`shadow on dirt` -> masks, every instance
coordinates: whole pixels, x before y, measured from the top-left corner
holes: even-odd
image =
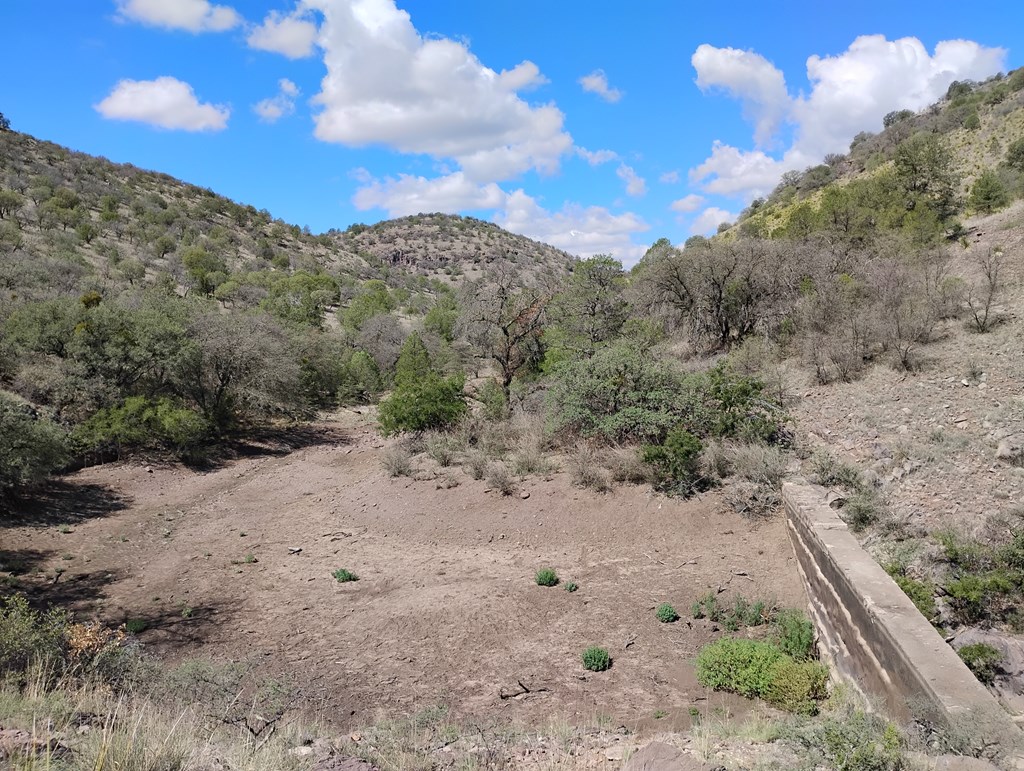
[[[213,602],[212,603],[184,604],[172,607],[164,607],[135,612],[127,609],[105,615],[104,622],[112,626],[124,624],[150,649],[162,652],[188,652],[203,644],[232,643],[228,629],[232,628],[230,622],[242,611],[237,603]]]
[[[15,575],[12,590],[25,595],[33,607],[42,609],[51,606],[61,607],[83,614],[83,620],[89,618],[106,596],[105,587],[120,579],[120,574],[112,571],[73,572],[61,566],[44,573],[33,572]],[[21,551],[9,553],[14,561],[35,555],[39,562],[52,557],[52,553]]]
[[[132,503],[130,499],[106,485],[79,482],[62,479],[54,479],[37,488],[12,495],[0,502],[0,527],[49,527],[74,524],[89,519],[106,516],[125,509]]]
[[[348,446],[352,441],[349,431],[339,427],[312,424],[283,427],[260,427],[234,436],[219,448],[205,457],[186,464],[195,471],[216,471],[241,458],[282,457],[298,450],[321,446]]]

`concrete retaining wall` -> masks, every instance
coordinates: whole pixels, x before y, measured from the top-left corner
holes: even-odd
[[[808,594],[812,616],[820,636],[822,653],[834,670],[901,724],[923,716],[938,725],[977,725],[992,741],[1015,746],[1021,737],[1016,725],[884,570],[866,553],[834,510],[829,507],[824,488],[787,483],[783,487],[783,497],[791,540]]]

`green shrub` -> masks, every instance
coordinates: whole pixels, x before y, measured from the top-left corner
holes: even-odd
[[[355,582],[360,580],[358,575],[344,568],[341,568],[334,571],[332,575],[336,580],[337,582],[342,583]]]
[[[464,381],[461,376],[443,378],[434,373],[426,377],[397,389],[386,399],[380,403],[378,417],[381,433],[386,436],[407,432],[419,432],[431,429],[443,429],[454,425],[468,410],[463,392]]]
[[[480,401],[483,406],[482,413],[484,418],[489,421],[498,421],[506,419],[509,415],[508,401],[505,393],[500,384],[495,380],[489,379],[478,389],[476,398]]]
[[[659,605],[656,610],[656,616],[659,621],[663,623],[672,623],[680,619],[678,614],[672,605],[666,602]]]
[[[1003,660],[1003,655],[998,649],[987,643],[975,643],[962,646],[957,651],[958,655],[971,670],[979,681],[985,684],[989,684],[993,682]]]
[[[12,675],[22,675],[32,664],[39,664],[46,669],[63,660],[67,651],[67,629],[71,621],[65,612],[56,608],[42,613],[31,609],[24,595],[11,595],[0,599],[0,673],[8,673]]]
[[[120,455],[126,450],[149,447],[163,447],[186,459],[197,459],[201,454],[201,448],[211,438],[213,431],[208,421],[195,411],[181,407],[167,398],[151,399],[143,397],[129,397],[119,406],[100,410],[75,428],[72,434],[73,443],[83,452]]]
[[[1003,572],[998,570],[983,574],[967,574],[946,584],[945,589],[949,599],[949,603],[957,620],[965,624],[972,624],[983,620],[990,615],[995,601],[1014,591],[1015,583]]]
[[[593,646],[586,649],[582,655],[582,662],[584,667],[588,670],[596,672],[604,671],[610,668],[612,664],[612,660],[607,650],[598,646]]]
[[[761,696],[771,704],[787,711],[804,715],[816,714],[818,710],[817,702],[827,696],[828,669],[820,663],[812,661],[795,661],[786,655],[773,663],[770,668],[768,686]]]
[[[768,642],[730,638],[721,638],[701,649],[697,657],[696,668],[698,682],[709,688],[737,693],[749,698],[758,697],[766,693],[772,682],[772,666],[785,656],[777,647]]]
[[[128,619],[125,623],[125,629],[128,633],[137,635],[145,631],[150,626],[146,620],[137,618],[132,619]]]
[[[37,483],[64,464],[67,456],[67,446],[65,434],[56,424],[38,415],[35,410],[17,396],[0,391],[0,451],[0,490]]]
[[[743,626],[759,626],[768,622],[774,617],[774,609],[768,607],[764,601],[751,602],[741,595],[736,595],[732,609],[725,615],[724,622],[727,629],[733,632]]]
[[[816,661],[794,661],[771,642],[730,638],[722,638],[702,648],[698,655],[696,667],[698,682],[709,688],[737,693],[749,698],[759,697],[783,709],[800,714],[814,714],[817,710],[817,701],[825,697],[828,674],[827,669]]]
[[[564,590],[570,593],[573,593],[577,591],[579,587],[576,582],[569,581],[564,584]]]
[[[935,586],[929,582],[917,580],[900,572],[897,567],[890,566],[886,568],[895,582],[914,604],[926,619],[932,621],[937,616],[937,609],[934,596]]]
[[[776,635],[776,643],[782,652],[796,661],[803,661],[809,659],[813,651],[815,633],[813,624],[802,611],[795,609],[784,609],[778,613],[775,619]]]
[[[556,571],[550,568],[542,568],[537,571],[535,575],[535,581],[537,585],[545,587],[552,587],[557,585],[559,581]]]
[[[667,492],[684,495],[691,493],[697,486],[702,478],[700,474],[700,457],[703,446],[699,438],[683,428],[676,428],[669,432],[663,444],[645,446],[643,450],[643,460],[652,466],[655,472],[658,487]]]

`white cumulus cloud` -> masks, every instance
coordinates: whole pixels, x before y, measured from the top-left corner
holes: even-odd
[[[616,171],[617,176],[626,184],[626,191],[629,196],[642,196],[647,193],[647,188],[645,179],[639,176],[633,168],[625,164],[620,164]]]
[[[270,11],[261,24],[251,30],[247,38],[247,43],[251,48],[279,53],[291,59],[300,59],[312,56],[318,30],[315,22],[310,19],[306,11],[300,9],[288,15],[275,11]]]
[[[275,96],[263,100],[253,105],[253,109],[263,122],[274,123],[281,118],[294,112],[295,108],[295,98],[301,93],[295,83],[285,77],[279,80],[279,90]]]
[[[510,194],[503,210],[492,219],[495,223],[506,229],[555,246],[578,256],[589,257],[598,254],[610,254],[628,266],[637,263],[648,247],[634,242],[632,237],[650,228],[639,215],[629,212],[614,214],[604,207],[594,206],[584,207],[577,204],[567,204],[555,212],[547,211],[532,197],[520,189]]]
[[[789,95],[782,72],[755,52],[699,46],[692,59],[701,88],[721,87],[742,102],[745,116],[754,123],[754,143],[767,146],[783,121],[794,125],[793,140],[781,154],[769,154],[760,149],[747,150],[715,141],[710,157],[690,172],[690,183],[703,183],[704,190],[747,200],[772,190],[783,172],[818,164],[828,152],[845,152],[854,136],[861,131],[879,131],[884,114],[901,109],[919,110],[940,99],[954,80],[982,80],[1004,69],[1007,51],[964,40],[940,41],[931,55],[918,38],[908,37],[890,41],[880,34],[857,37],[846,51],[834,56],[809,56],[806,73],[811,84],[810,94]]]
[[[596,94],[607,102],[615,103],[621,100],[624,92],[610,86],[606,74],[603,70],[598,69],[582,77],[578,81],[584,91]]]
[[[735,219],[736,215],[717,207],[709,207],[702,212],[693,222],[690,228],[691,234],[698,235],[708,235],[714,233],[719,225],[725,222],[729,222]]]
[[[361,210],[378,208],[386,211],[390,217],[435,212],[455,213],[467,210],[496,209],[502,207],[506,200],[506,193],[495,183],[479,184],[470,180],[461,172],[456,172],[432,180],[421,176],[402,174],[397,177],[371,181],[358,189],[353,198],[354,205]]]
[[[669,206],[669,210],[679,213],[689,213],[697,210],[705,201],[704,197],[696,194],[690,194],[682,198],[674,201]]]
[[[242,23],[242,18],[232,7],[212,4],[206,0],[117,0],[118,17],[122,20],[139,22],[147,25],[169,29],[180,29],[195,33],[202,32],[219,32],[231,29]]]
[[[723,89],[742,102],[745,115],[755,123],[755,139],[760,145],[770,141],[788,111],[790,100],[783,73],[761,55],[751,51],[744,51],[731,48],[719,48],[703,43],[696,50],[690,60],[697,73],[697,85],[703,90],[717,87]]]
[[[618,154],[613,151],[605,149],[594,151],[590,151],[582,147],[576,147],[575,152],[591,166],[597,166],[618,159]]]
[[[231,110],[224,106],[199,102],[190,84],[165,75],[150,81],[121,80],[107,97],[93,107],[104,117],[110,119],[136,121],[167,129],[191,131],[217,131],[225,129]]]
[[[680,176],[678,170],[671,170],[660,175],[659,182],[666,184],[677,184],[680,180]]]
[[[464,43],[446,38],[424,38],[414,27],[408,13],[397,8],[393,0],[306,0],[305,6],[324,14],[318,43],[323,50],[327,72],[315,101],[323,108],[315,117],[315,134],[319,139],[355,147],[381,145],[406,153],[423,153],[438,159],[454,158],[469,181],[484,183],[510,178],[530,169],[549,174],[557,170],[562,155],[572,147],[572,137],[563,129],[564,116],[554,104],[532,105],[520,97],[517,91],[543,82],[538,68],[528,61],[500,74],[484,65]]]

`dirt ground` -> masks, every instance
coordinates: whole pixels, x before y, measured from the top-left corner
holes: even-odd
[[[747,709],[745,700],[706,691],[695,683],[692,661],[701,646],[718,636],[712,623],[689,619],[691,603],[711,588],[726,602],[736,594],[802,606],[802,590],[782,518],[758,524],[742,519],[712,494],[684,502],[653,495],[648,488],[623,486],[605,495],[574,489],[562,472],[549,480],[527,479],[515,496],[503,497],[458,470],[459,487],[441,490],[436,482],[388,478],[379,465],[383,444],[363,416],[348,413],[284,437],[292,446],[265,445],[212,471],[118,463],[86,469],[55,483],[45,500],[21,511],[0,532],[0,562],[36,600],[69,603],[82,619],[97,618],[113,625],[140,618],[149,625],[139,638],[169,663],[188,658],[245,660],[269,675],[283,675],[300,688],[306,705],[340,729],[445,704],[456,717],[579,724],[598,721],[644,731],[687,727],[692,706],[702,711]],[[580,653],[591,644],[609,648],[614,666],[602,674],[582,668]],[[574,593],[535,585],[533,572],[549,565],[581,587]],[[668,600],[684,618],[675,624],[659,624],[653,609]],[[359,574],[359,582],[340,584],[330,574],[341,567]]]

